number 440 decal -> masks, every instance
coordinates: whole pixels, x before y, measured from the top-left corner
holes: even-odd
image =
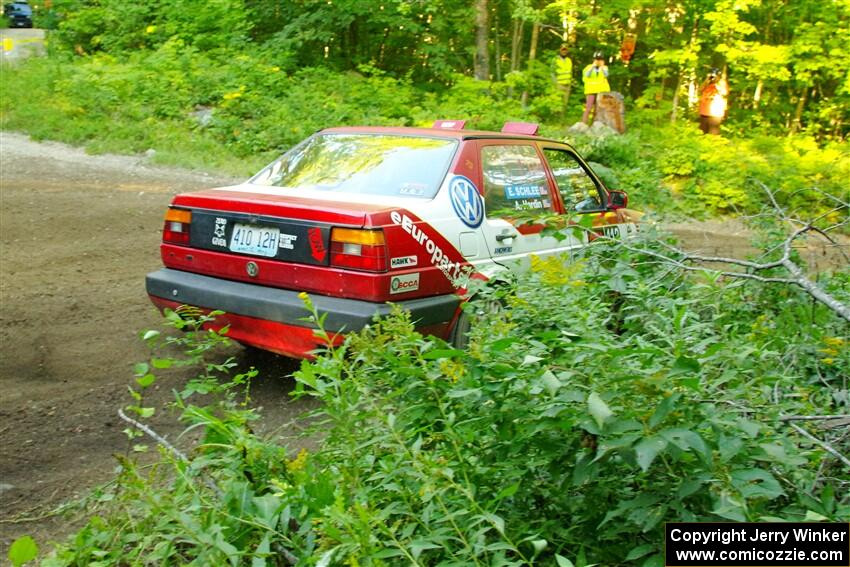
[[[621,228],[617,225],[611,225],[603,227],[603,232],[606,237],[614,239],[619,239],[622,237]]]
[[[631,237],[639,231],[638,226],[632,223],[624,223],[626,224],[614,225],[609,225],[602,228],[604,236],[613,239],[626,239]]]

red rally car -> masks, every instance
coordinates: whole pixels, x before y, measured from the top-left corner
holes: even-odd
[[[594,229],[613,238],[626,238],[637,232],[640,213],[627,209],[627,194],[608,190],[581,157],[567,143],[536,137],[536,124],[507,123],[500,133],[465,130],[463,121],[437,121],[433,128],[335,128],[323,130],[303,141],[242,185],[176,195],[166,213],[161,252],[164,268],[146,276],[146,291],[160,310],[187,305],[226,312],[216,319],[216,326],[230,325],[228,335],[241,343],[293,357],[308,357],[322,343],[314,334],[299,292],[308,292],[319,312],[328,314],[324,325],[329,334],[360,330],[378,314],[388,314],[391,302],[409,310],[420,331],[456,341],[463,295],[455,286],[463,273],[485,278],[533,255],[559,254],[588,243],[568,229],[560,240],[527,220],[529,213],[592,215]]]

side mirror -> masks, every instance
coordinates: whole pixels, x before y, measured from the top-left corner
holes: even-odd
[[[626,192],[620,191],[609,191],[608,198],[608,209],[613,210],[621,209],[627,207],[628,203],[628,196]]]

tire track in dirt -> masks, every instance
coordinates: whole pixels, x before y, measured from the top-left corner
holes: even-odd
[[[231,183],[231,179],[195,172],[153,166],[133,156],[92,156],[63,144],[34,142],[20,134],[0,133],[0,393],[0,556],[5,557],[7,547],[18,536],[31,533],[41,544],[64,536],[77,526],[67,518],[55,515],[36,522],[8,523],[9,518],[38,516],[112,478],[116,462],[112,454],[126,452],[127,440],[115,411],[128,403],[127,386],[132,383],[132,365],[150,354],[136,335],[142,329],[161,328],[161,317],[148,300],[144,288],[144,274],[160,267],[158,246],[164,210],[175,192]],[[264,422],[267,431],[288,422],[311,404],[288,400],[292,379],[279,379],[295,367],[291,362],[266,360],[260,372],[265,376],[251,387],[254,402],[268,408]],[[176,374],[151,391],[150,402],[160,408],[153,425],[173,438],[181,429],[166,405],[172,398],[170,391],[189,376]],[[242,349],[234,346],[230,353],[244,363]]]

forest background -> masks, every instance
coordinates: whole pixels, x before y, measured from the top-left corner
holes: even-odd
[[[845,521],[850,515],[850,436],[847,431],[850,336],[846,322],[789,278],[782,261],[802,263],[789,238],[789,225],[829,241],[847,230],[850,114],[850,1],[714,0],[619,0],[603,2],[455,1],[191,1],[53,0],[36,6],[36,24],[48,29],[48,56],[1,67],[0,127],[85,146],[91,152],[145,153],[150,161],[247,175],[321,127],[349,124],[429,126],[434,119],[466,119],[473,128],[499,130],[508,119],[540,122],[542,134],[571,141],[613,187],[629,191],[632,206],[671,218],[737,214],[748,220],[766,268],[737,275],[700,270],[652,231],[632,245],[598,244],[563,260],[534,261],[522,278],[506,273],[499,286],[479,290],[485,305],[507,305],[511,309],[481,310],[466,352],[417,333],[401,313],[364,331],[295,374],[299,396],[317,396],[320,445],[314,452],[296,452],[255,434],[246,383],[256,376],[210,354],[227,338],[194,330],[196,324],[171,313],[169,323],[190,333],[144,332],[153,356],[135,367],[127,413],[141,426],[157,409],[145,405],[145,389],[163,384],[176,389],[173,408],[200,440],[182,452],[162,447],[155,467],[122,457],[118,477],[79,504],[86,525],[44,560],[43,565],[208,564],[297,565],[663,565],[664,521]],[[612,88],[626,96],[626,135],[566,135],[584,106],[577,72],[601,49],[609,60]],[[724,70],[732,90],[722,136],[704,136],[696,126],[695,89],[712,66]],[[564,41],[575,64],[573,96],[565,118],[552,77],[552,57]],[[808,276],[844,306],[850,304],[850,272],[841,268]],[[24,536],[9,553],[16,566],[35,557],[36,543]],[[130,456],[147,451],[151,436],[136,426],[128,428]],[[636,36],[636,51],[627,66],[618,56],[626,33]],[[198,379],[176,385],[171,368],[200,368]]]
[[[590,159],[611,169],[610,181],[632,191],[643,207],[692,215],[756,211],[764,194],[749,187],[747,177],[757,177],[794,206],[815,212],[829,205],[809,189],[813,183],[827,191],[839,191],[850,170],[844,142],[850,130],[850,1],[809,2],[778,0],[622,0],[606,2],[504,0],[450,1],[326,1],[218,0],[200,5],[191,1],[51,0],[34,3],[36,24],[50,29],[48,58],[31,61],[5,74],[0,121],[4,128],[24,130],[35,136],[86,145],[90,151],[144,152],[153,148],[155,161],[248,175],[317,129],[337,124],[429,126],[434,119],[468,119],[468,127],[499,130],[507,119],[540,122],[543,135],[563,137],[568,126],[578,121],[584,104],[579,72],[598,50],[607,55],[612,88],[626,96],[628,134],[620,139],[596,140],[570,137]],[[731,92],[723,139],[702,140],[694,126],[699,85],[715,66],[727,75]],[[574,86],[566,117],[553,80],[553,57],[564,42],[574,63]],[[627,34],[636,38],[634,54],[626,64],[619,53]]]

